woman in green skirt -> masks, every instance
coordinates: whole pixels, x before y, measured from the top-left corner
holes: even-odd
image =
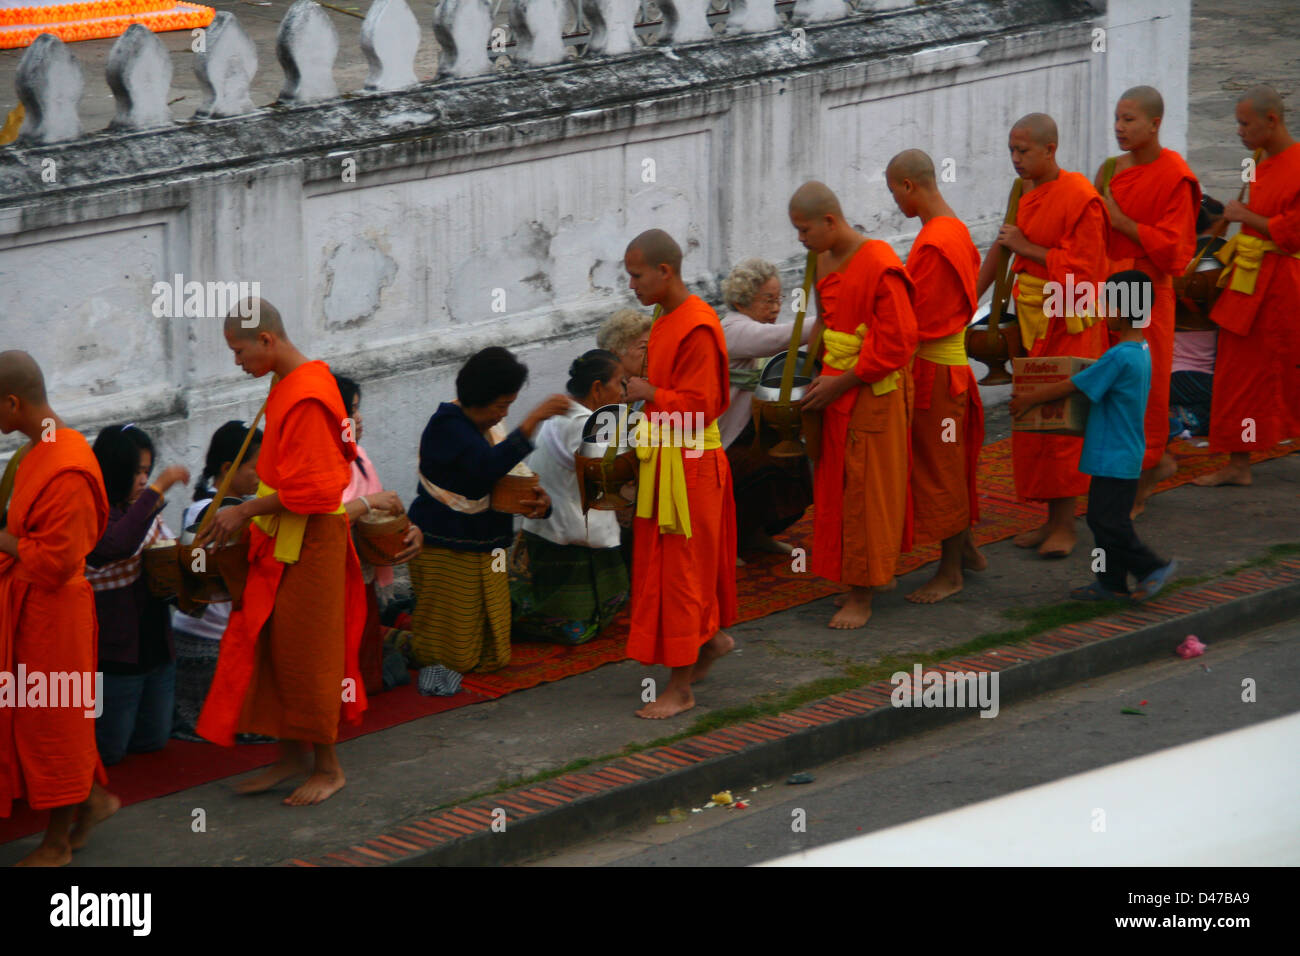
[[[574,457],[582,442],[584,424],[595,409],[623,401],[623,369],[616,354],[595,348],[572,363],[566,388],[571,400],[566,411],[542,424],[535,437],[536,449],[526,461],[551,496],[552,512],[545,518],[526,518],[523,523],[523,541],[527,552],[528,572],[512,582],[511,594],[515,615],[512,639],[579,645],[598,635],[629,598],[629,579],[619,548],[620,531],[615,512],[592,510],[583,515]]]
[[[415,604],[408,656],[417,667],[439,665],[460,674],[497,670],[510,662],[510,597],[504,557],[513,537],[513,515],[491,509],[492,487],[531,452],[535,431],[545,419],[563,412],[569,403],[567,397],[555,394],[542,402],[508,435],[499,426],[527,379],[527,369],[505,349],[493,346],[473,355],[456,378],[457,401],[441,403],[423,432],[419,452],[419,488],[408,515],[423,533],[423,547],[410,565]],[[550,500],[541,487],[527,504],[535,518],[549,513]]]

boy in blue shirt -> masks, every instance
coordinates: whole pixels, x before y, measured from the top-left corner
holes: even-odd
[[[1150,353],[1143,334],[1154,293],[1149,275],[1136,269],[1112,274],[1098,300],[1105,310],[1107,324],[1118,341],[1093,364],[1070,378],[1045,387],[1030,396],[1013,396],[1009,408],[1016,419],[1036,405],[1066,398],[1077,391],[1084,393],[1091,402],[1078,469],[1092,476],[1088,496],[1087,521],[1103,560],[1094,583],[1072,590],[1071,597],[1078,600],[1132,599],[1145,600],[1156,595],[1176,569],[1176,561],[1163,561],[1138,539],[1130,516],[1136,495],[1145,444],[1143,424],[1152,368]],[[1131,294],[1124,296],[1127,308],[1117,304],[1121,287]],[[1139,582],[1135,590],[1128,590],[1129,573]]]

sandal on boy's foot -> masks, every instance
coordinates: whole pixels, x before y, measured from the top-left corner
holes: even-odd
[[[1088,585],[1075,588],[1070,592],[1070,599],[1080,601],[1127,600],[1130,594],[1114,592],[1104,586],[1096,580]]]
[[[1145,579],[1139,583],[1133,594],[1134,599],[1144,601],[1155,597],[1172,576],[1177,569],[1177,561],[1172,559],[1169,563],[1153,572]]]

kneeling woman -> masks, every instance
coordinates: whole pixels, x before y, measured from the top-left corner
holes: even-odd
[[[537,447],[527,462],[553,498],[550,517],[524,520],[523,535],[528,554],[529,578],[515,581],[511,589],[516,611],[514,640],[534,640],[576,645],[597,636],[629,598],[629,580],[620,549],[620,528],[615,512],[593,510],[583,515],[574,457],[582,442],[583,427],[592,411],[623,400],[622,369],[618,358],[608,350],[590,350],[571,364],[567,390],[571,398],[568,410],[543,424],[535,437]]]
[[[442,403],[424,428],[419,451],[420,485],[408,516],[423,532],[424,546],[409,565],[415,601],[409,656],[418,667],[437,664],[459,673],[497,670],[510,662],[511,604],[504,555],[513,537],[513,515],[490,510],[492,486],[531,453],[533,433],[545,419],[568,410],[568,396],[554,395],[540,403],[509,436],[499,426],[527,379],[527,369],[504,348],[489,347],[471,357],[456,377],[457,401]],[[549,513],[551,500],[540,488],[528,516],[541,517]]]

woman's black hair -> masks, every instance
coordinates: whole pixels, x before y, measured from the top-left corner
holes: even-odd
[[[605,383],[618,374],[621,364],[619,359],[613,353],[603,349],[591,349],[571,363],[566,389],[571,396],[576,399],[584,398],[596,382]]]
[[[517,394],[526,382],[528,374],[527,367],[521,363],[507,350],[501,347],[490,347],[482,350],[471,357],[459,371],[456,378],[457,397],[462,407],[481,408],[490,405],[502,396]]]
[[[106,426],[98,435],[93,446],[93,451],[99,463],[110,505],[125,505],[130,497],[140,462],[140,452],[148,451],[152,467],[154,456],[154,445],[147,434],[133,424]]]
[[[233,463],[250,428],[244,421],[231,420],[219,427],[212,437],[206,457],[203,471],[196,482],[193,500],[197,502],[213,496],[211,483],[219,473],[223,463]],[[259,447],[262,441],[262,431],[258,428],[249,444],[249,450],[245,457]]]
[[[343,400],[345,416],[351,416],[354,403],[360,398],[361,392],[360,386],[354,379],[335,373],[334,378]]]
[[[360,385],[352,378],[337,374],[333,375],[343,401],[345,416],[350,419],[352,415],[354,403],[360,400],[361,392]],[[359,455],[353,462],[364,476],[367,473]],[[355,422],[352,426],[355,430]]]

